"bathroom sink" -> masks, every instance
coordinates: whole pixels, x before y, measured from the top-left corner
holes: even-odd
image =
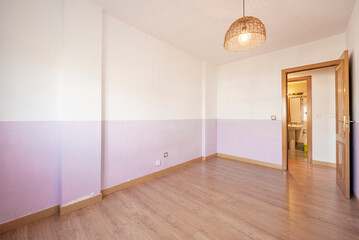
[[[299,131],[302,127],[302,125],[288,125],[288,134],[289,146],[289,150],[294,151],[295,149],[295,139],[296,131]]]

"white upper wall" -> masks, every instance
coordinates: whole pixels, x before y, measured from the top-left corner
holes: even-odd
[[[281,119],[281,70],[288,68],[331,60],[338,59],[342,53],[346,48],[346,43],[345,34],[341,34],[332,37],[293,47],[288,48],[236,62],[219,66],[217,70],[218,71],[217,88],[217,99],[218,97],[217,114],[219,119],[270,119],[271,115],[276,115],[277,119]]]
[[[106,119],[186,119],[201,118],[201,92],[202,62],[187,54],[138,30],[107,16],[103,17],[106,23],[102,24],[102,8],[86,0],[37,0],[31,1],[5,0],[0,2],[1,19],[0,28],[1,43],[0,48],[0,121],[101,120],[101,82],[102,48],[108,52],[104,52],[103,74],[105,82]],[[102,33],[102,25],[106,29]],[[102,45],[102,37],[105,41]]]
[[[65,120],[98,120],[100,113],[100,90],[99,82],[101,59],[101,8],[85,0],[81,1],[86,7],[86,11],[78,10],[64,18],[64,0],[36,0],[32,1],[4,0],[0,2],[0,12],[2,20],[0,24],[0,121]],[[185,119],[201,117],[201,61],[177,49],[115,19],[105,14],[104,18],[103,71],[105,82],[106,119]],[[217,85],[218,109],[212,107],[206,108],[206,118],[215,118],[217,110],[219,118],[235,118],[268,119],[273,113],[280,119],[280,69],[338,58],[345,47],[345,34],[336,36],[224,65],[218,67],[218,81]],[[358,2],[347,30],[349,48],[354,53],[358,52],[357,42],[358,36]],[[206,95],[207,106],[213,105],[216,94]],[[73,26],[71,20],[77,18],[84,19],[81,24]],[[352,81],[353,93],[359,92],[357,81]],[[207,84],[206,92],[213,93],[214,84]],[[358,99],[354,96],[353,109],[358,108]],[[208,64],[210,71],[214,74],[214,67]],[[358,73],[353,70],[353,76],[357,79]],[[66,2],[72,5],[76,8],[76,3]],[[359,118],[359,114],[354,112],[355,117]],[[358,61],[352,61],[357,67]],[[65,76],[64,83],[60,81]]]
[[[104,95],[103,99],[104,111],[104,119],[109,120],[155,120],[178,119],[200,119],[202,111],[202,62],[191,56],[155,38],[119,21],[111,16],[104,14],[103,21],[103,79]]]
[[[359,122],[359,1],[357,0],[354,8],[352,13],[350,21],[349,21],[346,33],[347,39],[347,44],[349,52],[349,56],[351,61],[351,74],[350,78],[351,96],[352,101],[351,102],[353,111],[351,118]]]
[[[204,75],[205,85],[204,89],[205,105],[204,110],[205,108],[205,113],[204,118],[209,119],[216,119],[217,115],[217,67],[214,65],[208,62],[204,62]]]
[[[0,0],[0,14],[1,18],[0,25],[0,121],[25,121],[48,120],[58,120],[60,116],[60,81],[62,54],[63,32],[63,0],[34,0],[30,1],[16,0]]]
[[[0,121],[47,121],[70,120],[101,120],[101,74],[102,8],[87,0],[36,0],[32,1],[14,0],[0,1],[0,43]]]
[[[62,120],[101,120],[101,80],[102,46],[102,8],[95,4],[86,0],[65,0],[64,22],[64,72],[62,86]]]

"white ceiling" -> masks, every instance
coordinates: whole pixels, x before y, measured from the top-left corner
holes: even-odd
[[[245,52],[234,53],[226,51],[223,47],[224,36],[231,23],[242,16],[242,0],[91,0],[103,7],[104,11],[120,20],[145,32],[182,50],[202,60],[206,60],[218,65],[238,60],[276,50],[316,40],[345,32],[346,26],[351,14],[355,0],[246,0],[246,15],[258,17],[265,24],[267,31],[267,39],[265,43],[256,49]]]

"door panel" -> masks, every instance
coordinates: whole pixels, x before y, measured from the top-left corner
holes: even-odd
[[[349,104],[349,72],[348,51],[345,51],[340,58],[341,62],[336,69],[335,73],[336,87],[336,173],[336,180],[339,187],[342,191],[346,198],[350,198],[350,145]]]

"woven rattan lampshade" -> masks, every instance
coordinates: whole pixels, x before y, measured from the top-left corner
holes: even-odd
[[[266,39],[266,29],[263,23],[257,18],[250,16],[245,16],[232,23],[227,32],[225,36],[224,47],[226,50],[234,52],[246,51],[257,47],[261,45]],[[243,2],[243,16],[244,14],[244,0]]]

